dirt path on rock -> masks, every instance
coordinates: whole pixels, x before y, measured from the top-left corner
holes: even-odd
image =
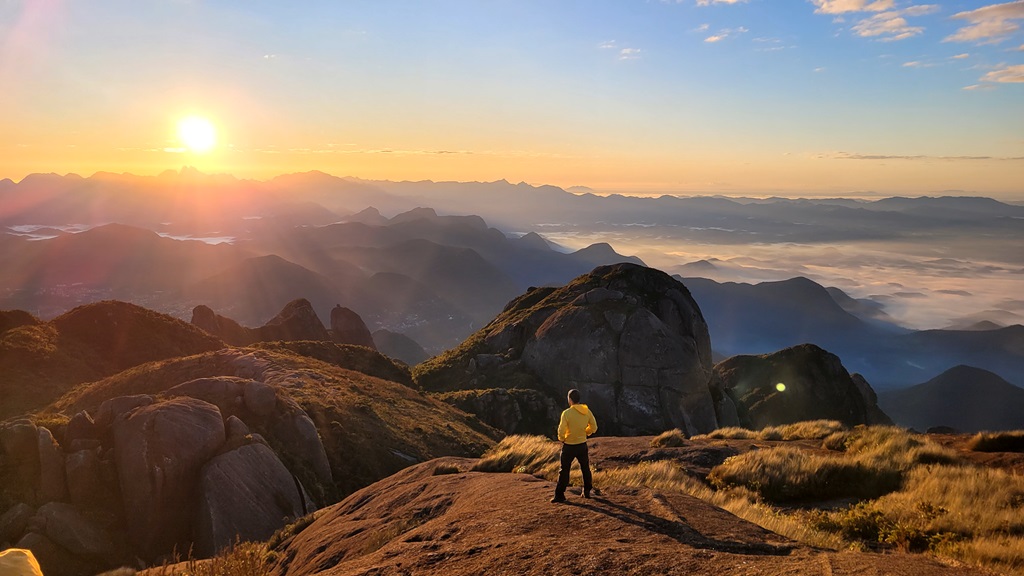
[[[564,504],[549,504],[554,484],[525,474],[464,472],[433,476],[438,464],[468,470],[474,460],[447,458],[414,466],[358,492],[324,512],[322,516],[279,550],[281,560],[275,574],[294,576],[314,574],[376,576],[390,575],[429,576],[524,575],[663,575],[851,576],[887,575],[898,576],[981,575],[990,573],[965,567],[951,567],[922,555],[837,552],[811,548],[788,540],[693,497],[641,489],[605,489],[600,497],[587,500],[576,493]]]

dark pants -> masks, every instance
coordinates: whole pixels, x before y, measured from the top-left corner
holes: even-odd
[[[584,490],[588,495],[592,489],[592,476],[589,464],[589,457],[587,443],[585,442],[578,444],[563,444],[561,449],[560,466],[559,476],[555,494],[559,498],[564,497],[565,491],[569,484],[570,468],[574,459],[578,461],[582,472],[584,486]]]

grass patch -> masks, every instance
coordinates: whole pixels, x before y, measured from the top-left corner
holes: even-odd
[[[664,432],[652,439],[650,443],[652,447],[680,447],[686,445],[687,438],[685,433],[678,429],[672,429]]]
[[[432,474],[434,476],[456,474],[463,472],[457,466],[453,465],[446,465],[442,464],[435,467]]]
[[[718,489],[745,487],[771,502],[792,502],[826,500],[837,498],[876,498],[899,489],[907,472],[922,464],[952,464],[958,461],[956,453],[925,438],[895,427],[866,427],[852,431],[831,433],[822,445],[841,454],[820,454],[788,446],[752,451],[730,458],[712,470],[708,479]],[[816,435],[825,432],[827,427],[811,427]]]
[[[759,431],[755,431],[739,427],[727,427],[718,429],[703,435],[694,436],[693,439],[720,439],[781,441],[787,441],[805,439],[822,439],[837,433],[845,432],[849,429],[839,421],[831,420],[813,420],[777,426],[767,427]]]
[[[533,474],[541,477],[550,478],[557,475],[559,464],[560,444],[541,436],[512,435],[505,438],[485,453],[481,459],[472,467],[471,471],[494,472],[512,472]]]
[[[968,447],[971,450],[981,452],[1024,452],[1024,430],[1015,430],[1017,431],[994,432],[982,432],[975,435],[969,442]]]
[[[164,563],[162,566],[150,569],[148,573],[154,576],[264,576],[269,573],[268,558],[268,550],[264,543],[238,542],[229,549],[210,559],[198,560],[191,557],[184,561],[176,560],[172,563]]]

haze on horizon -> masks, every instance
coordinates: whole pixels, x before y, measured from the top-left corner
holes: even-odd
[[[420,5],[390,1],[304,3],[300,9],[268,2],[209,3],[175,0],[141,3],[1,0],[0,9],[0,118],[6,134],[0,146],[0,176],[17,180],[32,172],[91,173],[102,171],[154,174],[186,164],[207,172],[262,179],[310,170],[382,180],[522,181],[632,193],[822,196],[977,194],[1007,200],[1024,200],[1024,115],[1020,114],[1024,79],[1024,2],[817,0],[780,3],[763,0],[669,0],[642,2],[445,2]],[[184,118],[207,119],[217,132],[210,148],[189,145],[176,128]]]

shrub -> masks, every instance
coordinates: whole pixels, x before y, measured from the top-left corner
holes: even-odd
[[[969,442],[968,447],[970,450],[982,452],[1024,452],[1024,430],[1015,430],[1017,431],[995,432],[981,432],[974,436]]]
[[[650,443],[652,447],[678,447],[686,445],[686,441],[687,439],[685,433],[678,429],[672,429],[664,432],[652,439]]]

